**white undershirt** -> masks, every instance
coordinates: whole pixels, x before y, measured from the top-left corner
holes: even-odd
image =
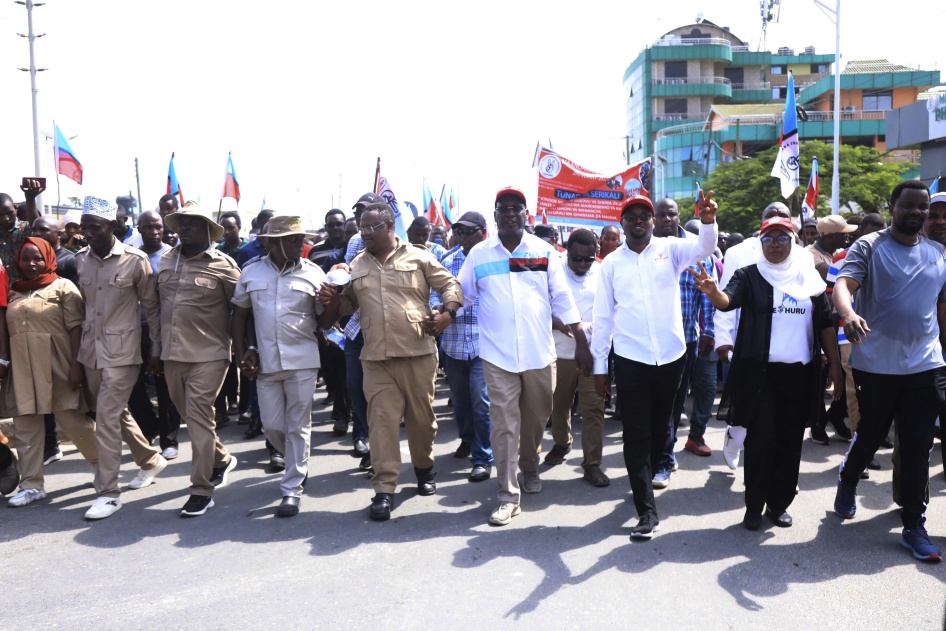
[[[813,359],[813,343],[812,302],[810,298],[796,299],[777,290],[773,290],[773,311],[769,355],[769,362],[807,364]]]

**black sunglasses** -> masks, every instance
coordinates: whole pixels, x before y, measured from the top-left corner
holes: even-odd
[[[592,263],[596,260],[594,256],[589,256],[585,257],[576,255],[569,255],[570,260],[577,263]]]

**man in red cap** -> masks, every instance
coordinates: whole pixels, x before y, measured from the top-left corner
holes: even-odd
[[[627,198],[620,217],[627,241],[602,262],[593,313],[593,348],[596,388],[602,397],[611,389],[608,374],[608,356],[613,344],[618,399],[635,404],[621,406],[625,463],[628,471],[635,504],[640,521],[631,531],[631,538],[650,539],[660,526],[651,482],[666,445],[674,400],[686,360],[686,345],[682,321],[679,276],[685,268],[708,256],[716,247],[718,232],[715,220],[717,209],[712,190],[705,196],[699,193],[700,235],[695,241],[654,236],[654,205],[648,197],[637,195]]]
[[[556,378],[556,352],[552,334],[552,317],[556,317],[572,331],[576,345],[575,359],[582,374],[591,375],[591,357],[579,312],[568,286],[561,258],[552,245],[535,236],[524,233],[528,213],[525,195],[515,187],[505,187],[496,194],[494,217],[498,234],[472,247],[458,276],[468,306],[479,297],[480,355],[490,400],[491,439],[500,489],[498,495],[499,505],[489,518],[492,525],[505,525],[521,512],[517,468],[523,471],[522,492],[537,493],[541,491],[538,451],[553,404],[553,391]]]

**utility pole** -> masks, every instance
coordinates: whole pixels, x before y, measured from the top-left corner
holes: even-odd
[[[832,9],[820,0],[814,0],[815,4],[821,8],[830,17],[833,13],[833,20],[836,26],[836,45],[834,79],[834,134],[832,186],[831,205],[832,214],[839,214],[839,156],[840,134],[840,75],[842,70],[841,65],[840,40],[840,0],[836,0],[836,7]]]
[[[28,19],[28,34],[19,34],[20,36],[28,39],[30,63],[29,68],[19,68],[20,71],[30,72],[32,100],[32,114],[34,154],[34,168],[36,177],[41,177],[41,167],[37,103],[37,96],[36,73],[47,69],[37,69],[35,63],[34,42],[36,38],[45,36],[45,34],[35,35],[33,29],[32,10],[34,6],[43,6],[45,3],[35,3],[31,0],[15,0],[15,3],[26,6]],[[41,198],[37,198],[37,205],[41,213],[43,207]]]

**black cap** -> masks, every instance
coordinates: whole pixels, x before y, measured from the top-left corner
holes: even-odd
[[[363,195],[358,199],[358,201],[352,206],[353,210],[359,206],[366,206],[375,203],[386,203],[386,200],[381,196],[377,194],[373,193],[367,193]]]
[[[454,225],[460,224],[469,227],[478,228],[485,231],[486,227],[486,221],[483,215],[474,211],[468,211],[462,215],[459,219],[454,222]]]
[[[535,236],[542,238],[547,238],[554,237],[557,232],[553,226],[545,224],[536,224],[534,227],[534,232]]]

